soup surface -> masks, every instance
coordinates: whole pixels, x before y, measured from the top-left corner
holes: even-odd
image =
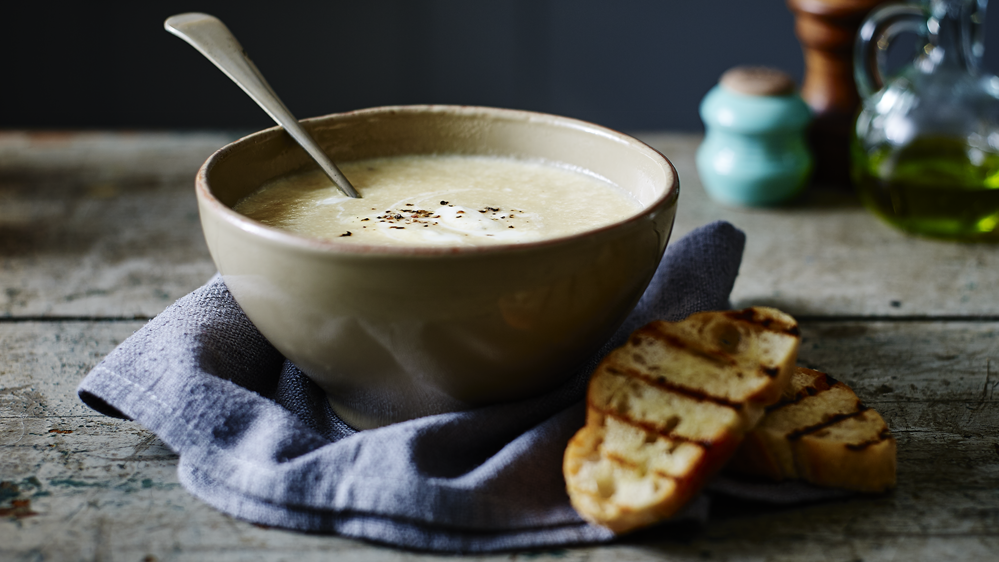
[[[320,170],[276,178],[238,202],[234,210],[255,220],[305,236],[364,244],[430,246],[459,246],[526,242],[569,235],[611,223],[638,213],[641,205],[621,188],[591,174],[539,162],[487,156],[419,155],[344,162],[338,166],[362,196],[358,200],[344,196]]]

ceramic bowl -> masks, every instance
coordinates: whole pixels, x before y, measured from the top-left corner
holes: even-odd
[[[363,430],[417,417],[533,396],[559,385],[605,342],[637,302],[658,265],[672,230],[679,190],[677,172],[662,154],[633,138],[593,124],[556,116],[504,109],[446,106],[402,106],[369,109],[305,120],[303,125],[336,161],[409,154],[499,155],[556,162],[590,170],[622,187],[640,201],[643,210],[626,219],[576,235],[527,243],[455,248],[366,246],[310,239],[261,224],[231,210],[235,203],[269,179],[315,166],[285,132],[277,127],[252,134],[220,149],[201,168],[195,181],[201,221],[210,253],[229,290],[255,326],[282,353],[325,390],[335,411],[348,423]]]

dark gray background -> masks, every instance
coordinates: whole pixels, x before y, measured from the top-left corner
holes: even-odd
[[[782,0],[490,0],[387,0],[303,2],[248,2],[206,0],[195,2],[22,2],[1,9],[0,128],[255,129],[271,125],[266,115],[218,70],[187,44],[162,29],[163,19],[184,11],[208,11],[225,21],[289,107],[299,118],[386,104],[437,103],[501,106],[567,115],[626,130],[668,129],[694,131],[702,129],[697,104],[723,71],[737,64],[764,64],[784,69],[800,82],[804,71],[803,55],[793,30],[794,19]],[[988,41],[986,67],[999,57]]]

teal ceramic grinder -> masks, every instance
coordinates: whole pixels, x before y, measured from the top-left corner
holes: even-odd
[[[773,69],[753,67],[736,67],[726,72],[704,98],[700,106],[700,114],[706,129],[706,135],[697,152],[696,163],[703,186],[714,199],[725,204],[739,206],[763,206],[779,204],[797,195],[807,183],[812,167],[812,158],[806,143],[806,133],[812,112],[796,92],[794,82],[784,73]]]

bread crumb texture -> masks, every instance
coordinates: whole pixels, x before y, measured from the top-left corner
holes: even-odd
[[[848,386],[821,372],[799,367],[793,375],[784,399],[769,408],[765,417],[747,437],[729,466],[731,471],[763,476],[774,480],[801,479],[817,485],[872,493],[881,492],[894,487],[896,479],[896,442],[883,418],[875,410],[867,408]]]
[[[571,439],[565,453],[563,468],[571,503],[584,518],[621,534],[668,518],[680,510],[735,453],[745,435],[764,416],[766,408],[781,399],[793,373],[801,336],[794,318],[773,308],[756,307],[743,310],[698,313],[681,322],[653,322],[634,332],[626,344],[610,353],[595,370],[588,389],[586,425]]]

